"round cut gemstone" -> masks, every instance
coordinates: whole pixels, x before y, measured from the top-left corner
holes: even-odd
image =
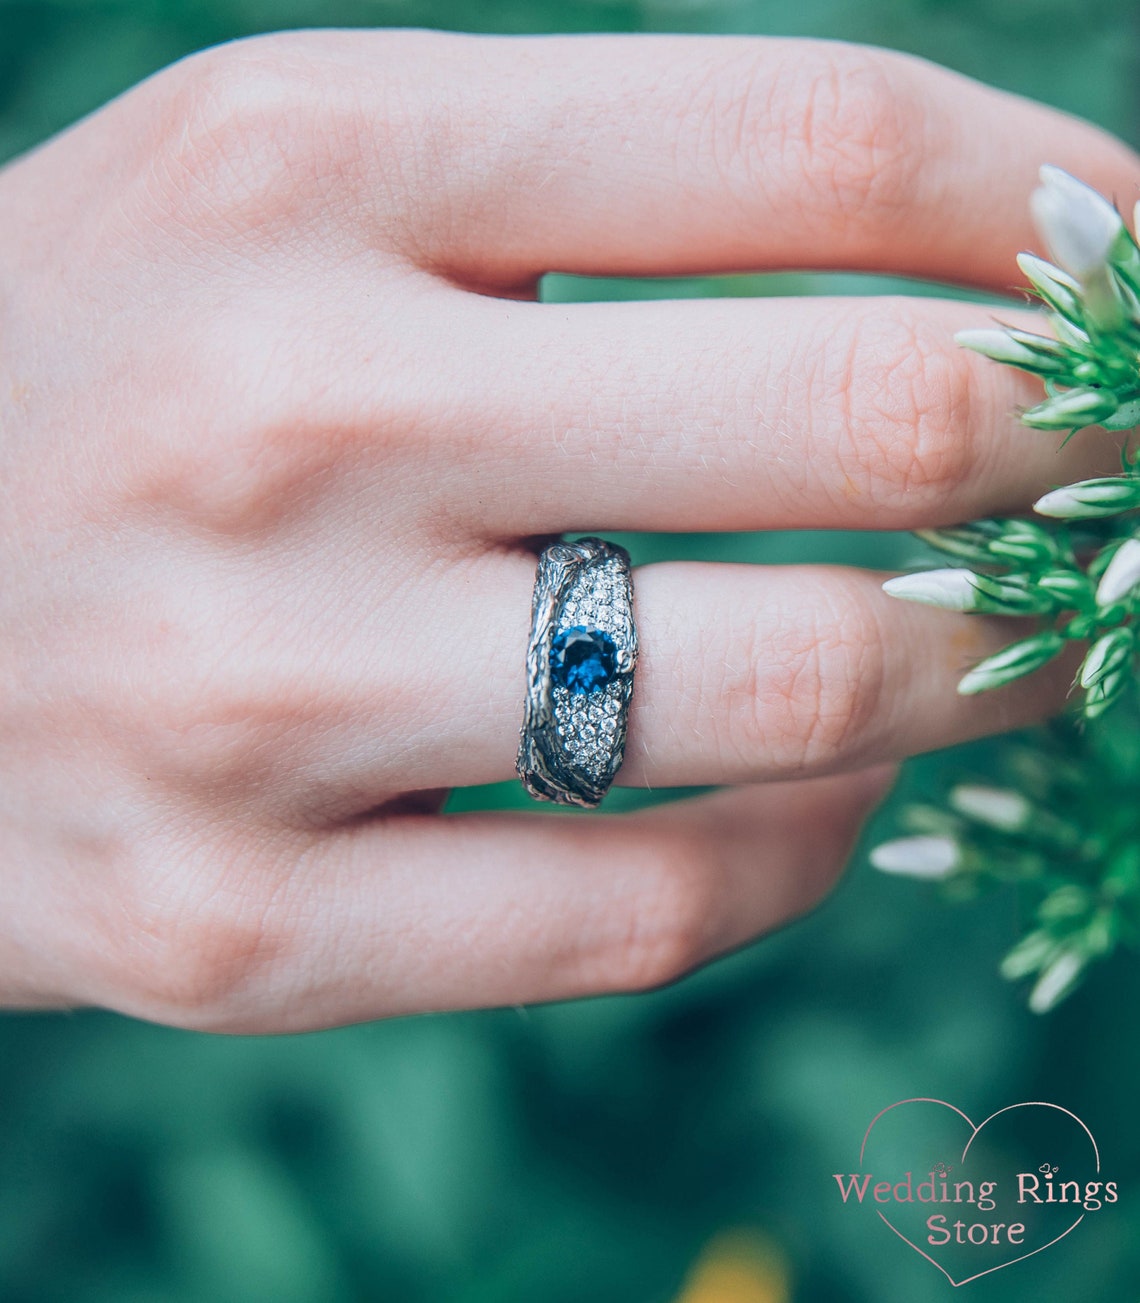
[[[555,637],[551,646],[550,667],[553,681],[564,685],[573,693],[587,693],[605,685],[616,677],[617,647],[611,636],[604,631],[579,625],[564,630]]]

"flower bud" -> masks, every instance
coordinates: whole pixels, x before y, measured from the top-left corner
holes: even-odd
[[[1055,609],[1056,603],[1051,593],[1037,586],[1035,579],[1017,574],[998,576],[974,574],[974,585],[977,591],[974,610],[985,613],[1018,615],[1047,613]]]
[[[1066,644],[1065,639],[1056,631],[1046,631],[1015,642],[982,661],[967,673],[958,684],[957,691],[960,695],[972,695],[999,687],[1035,671],[1059,654]]]
[[[977,609],[978,594],[975,582],[978,576],[966,568],[942,568],[893,577],[882,584],[883,590],[894,597],[956,611],[972,611]]]
[[[931,880],[939,880],[950,876],[960,864],[961,854],[957,844],[951,837],[940,835],[920,835],[893,840],[876,846],[870,853],[870,863],[882,872]]]
[[[1114,414],[1120,405],[1112,390],[1080,387],[1071,389],[1052,397],[1022,413],[1021,421],[1033,428],[1048,430],[1068,430],[1096,424]]]
[[[1092,903],[1092,896],[1087,888],[1075,882],[1067,882],[1054,888],[1038,906],[1037,915],[1040,920],[1045,921],[1070,920],[1087,915]]]
[[[1117,549],[1100,580],[1096,593],[1096,600],[1099,606],[1106,607],[1129,596],[1140,582],[1140,538],[1129,538]]]
[[[1083,609],[1095,605],[1091,583],[1086,575],[1072,570],[1057,570],[1045,572],[1035,576],[1036,587],[1050,594],[1057,606],[1062,609]]]
[[[1012,832],[1020,831],[1027,826],[1034,813],[1032,805],[1026,797],[1016,791],[972,784],[961,784],[951,790],[949,800],[951,806],[961,814],[977,822],[1001,831]]]
[[[1001,536],[1005,521],[984,519],[957,526],[914,530],[915,535],[939,551],[979,564],[993,564],[993,557],[990,551],[990,544]]]
[[[1063,999],[1077,984],[1085,965],[1085,957],[1075,950],[1065,949],[1047,964],[1028,998],[1030,1011],[1040,1014],[1047,1012]]]
[[[1059,553],[1057,541],[1049,531],[1031,521],[1013,519],[1004,522],[1001,532],[990,545],[991,554],[1003,561],[1040,563],[1055,560]]]
[[[1038,514],[1061,519],[1089,519],[1111,516],[1140,507],[1140,477],[1120,476],[1082,481],[1047,493],[1033,505]]]
[[[1085,570],[1090,579],[1099,582],[1117,551],[1121,548],[1126,539],[1122,537],[1108,540],[1102,543],[1095,553],[1086,561]]]
[[[1045,260],[1028,253],[1020,253],[1017,258],[1019,268],[1027,278],[1038,296],[1057,312],[1072,320],[1081,320],[1083,315],[1080,303],[1080,286],[1079,282]]]
[[[1105,266],[1116,242],[1125,229],[1119,213],[1102,195],[1060,168],[1046,165],[1040,169],[1041,186],[1031,194],[1030,205],[1035,223],[1055,262],[1082,282]]]
[[[1088,331],[1079,326],[1068,318],[1054,312],[1051,321],[1052,327],[1057,336],[1060,343],[1071,349],[1083,352],[1088,349],[1091,343],[1091,338]],[[1083,369],[1079,364],[1074,369],[1074,374]],[[1082,381],[1087,381],[1087,377],[1082,375]]]
[[[1082,713],[1086,719],[1097,719],[1107,712],[1136,682],[1130,667],[1108,673],[1088,689],[1082,707]]]
[[[1128,666],[1135,651],[1135,640],[1132,628],[1116,628],[1100,638],[1089,648],[1078,673],[1078,680],[1082,688],[1089,689]]]
[[[1072,640],[1082,640],[1094,637],[1104,622],[1095,611],[1077,615],[1065,626],[1064,631],[1066,637]]]
[[[966,568],[941,568],[894,577],[884,582],[882,588],[891,596],[956,611],[1014,615],[1041,614],[1054,610],[1058,604],[1049,592],[1036,586],[1034,581],[1023,575],[996,576],[976,573]]]
[[[1010,339],[1026,348],[1040,358],[1053,359],[1064,362],[1069,366],[1068,351],[1063,342],[1055,338],[1028,331],[1012,326],[1003,327]]]
[[[1038,929],[1024,936],[1006,955],[1000,965],[1000,973],[1007,980],[1017,980],[1041,968],[1057,950],[1057,944],[1051,935],[1043,929]]]
[[[1067,371],[1067,363],[1056,343],[1043,337],[1030,336],[1027,332],[1014,332],[1001,329],[964,329],[954,335],[955,342],[994,361],[1045,375],[1055,375]],[[1028,340],[1039,338],[1044,348],[1031,347]]]

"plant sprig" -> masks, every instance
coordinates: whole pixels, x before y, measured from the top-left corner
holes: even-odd
[[[1038,500],[1033,510],[1044,520],[998,519],[976,521],[953,528],[918,531],[919,537],[960,564],[896,577],[883,585],[889,595],[954,610],[1037,617],[1038,629],[971,668],[957,687],[965,695],[996,689],[1049,663],[1073,640],[1089,643],[1074,684],[1083,691],[1078,708],[1087,720],[1097,718],[1131,691],[1140,663],[1140,514],[1140,465],[1130,457],[1127,439],[1121,452],[1122,474],[1058,487]],[[1120,432],[1140,424],[1140,247],[1115,208],[1099,194],[1058,168],[1044,167],[1031,203],[1037,224],[1056,263],[1023,253],[1018,262],[1045,310],[1052,337],[1009,327],[958,332],[957,342],[991,359],[1043,377],[1047,399],[1020,414],[1022,422],[1037,429],[1070,432],[1095,424]]]
[[[1092,964],[1125,945],[1140,949],[1140,714],[1136,690],[1140,655],[1140,457],[1131,457],[1127,438],[1121,450],[1121,474],[1058,487],[1035,502],[1036,519],[988,519],[916,533],[956,564],[895,577],[883,585],[890,595],[952,610],[1033,617],[1037,628],[972,667],[957,685],[961,695],[993,690],[1042,668],[1074,641],[1088,644],[1075,678],[1076,717],[1054,721],[1035,744],[1005,743],[1005,782],[963,781],[951,786],[944,805],[911,804],[900,813],[903,835],[874,847],[870,861],[884,872],[938,881],[950,898],[964,899],[1005,883],[1029,898],[1034,923],[1006,955],[1000,970],[1008,980],[1033,979],[1028,1006],[1041,1014],[1077,988]],[[1043,307],[1051,337],[1009,327],[959,332],[957,342],[995,361],[1041,376],[1047,398],[1020,414],[1029,427],[1072,434],[1092,424],[1122,432],[1140,425],[1140,247],[1112,203],[1059,168],[1045,167],[1031,201],[1033,216],[1054,261],[1022,253],[1018,263]]]
[[[1000,972],[1009,980],[1034,979],[1028,1001],[1033,1012],[1047,1012],[1076,987],[1094,961],[1106,958],[1122,945],[1140,946],[1140,773],[1140,713],[1132,705],[1118,713],[1118,722],[1128,727],[1082,729],[1076,720],[1059,720],[1037,736],[1005,742],[996,778],[969,775],[950,785],[945,806],[913,803],[900,812],[901,835],[873,848],[870,862],[883,872],[936,881],[949,900],[969,900],[999,886],[1015,887],[1034,923],[1003,959]]]

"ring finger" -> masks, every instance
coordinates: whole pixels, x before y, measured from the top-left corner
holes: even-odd
[[[667,561],[634,571],[635,606],[641,650],[620,784],[642,786],[738,783],[823,774],[899,758],[1029,723],[1060,707],[1074,666],[1064,657],[1040,674],[980,697],[958,697],[954,687],[966,670],[1025,631],[1024,621],[953,613],[896,601],[881,591],[883,575],[841,566],[766,566]],[[338,788],[364,794],[411,788],[432,789],[512,779],[525,686],[525,655],[534,571],[534,555],[515,550],[455,569],[455,584],[410,596],[418,611],[416,651],[384,646],[384,632],[368,627],[362,643],[342,635],[320,652],[325,673],[341,683],[346,708],[292,771],[308,792]],[[397,775],[373,740],[392,731],[391,676],[395,659],[402,667],[407,695],[419,703],[414,721],[403,725]]]

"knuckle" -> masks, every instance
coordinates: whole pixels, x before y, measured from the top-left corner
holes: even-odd
[[[163,519],[195,532],[237,539],[254,539],[272,534],[327,488],[322,472],[333,459],[329,443],[310,430],[298,413],[276,419],[268,412],[243,422],[239,408],[245,401],[237,398],[222,405],[227,419],[204,420],[193,437],[183,431],[147,439],[145,446],[137,450],[134,465],[125,471],[118,495],[127,507],[160,514]]]
[[[151,1020],[199,1030],[222,1030],[241,1023],[244,1014],[255,1006],[274,966],[293,947],[263,870],[236,845],[213,847],[209,857],[147,850],[116,883],[113,909],[105,908],[98,920],[95,939],[99,952],[99,965],[110,988],[110,1004]]]
[[[236,818],[248,817],[251,809],[279,813],[301,790],[295,776],[304,752],[301,736],[311,737],[318,708],[326,721],[349,719],[350,687],[339,679],[338,668],[325,669],[317,662],[322,653],[331,661],[328,647],[299,647],[271,599],[260,597],[239,610],[240,598],[200,608],[187,620],[174,611],[166,621],[137,625],[153,635],[154,647],[135,683],[126,686],[117,715],[131,727],[138,759],[157,791]]]
[[[156,602],[149,598],[121,608],[121,623],[138,649],[129,672],[103,685],[101,714],[110,733],[131,738],[129,764],[158,799],[239,821],[257,815],[290,827],[324,826],[381,804],[391,789],[398,790],[411,752],[353,748],[344,739],[429,716],[447,726],[446,702],[439,699],[408,613],[425,590],[411,577],[404,591],[390,582],[381,587],[390,617],[384,630],[369,629],[366,644],[356,641],[362,628],[331,589],[322,608],[325,619],[300,634],[294,626],[295,596],[265,580],[232,592],[198,592]],[[361,646],[373,653],[361,660]]]
[[[454,418],[454,387],[442,367],[426,370],[410,344],[381,329],[364,344],[343,346],[335,362],[306,333],[312,325],[297,321],[296,307],[283,298],[272,324],[243,304],[217,311],[207,323],[185,320],[175,342],[158,344],[157,362],[211,381],[182,395],[168,422],[127,433],[127,449],[104,484],[114,510],[137,511],[196,532],[259,540],[299,520],[363,469],[382,465],[390,481],[422,475],[427,453],[435,456],[444,442],[440,432],[464,426]]]
[[[853,224],[863,228],[894,218],[913,200],[922,160],[915,146],[915,108],[903,57],[888,52],[838,46],[821,48],[814,59],[786,60],[775,74],[769,60],[758,61],[752,52],[710,62],[687,97],[677,99],[676,133],[685,154],[699,153],[725,187],[750,211],[757,193],[771,193],[774,171],[792,191],[804,220],[832,237],[851,238]]]
[[[872,607],[853,594],[843,582],[822,576],[815,582],[799,579],[791,619],[773,631],[769,614],[753,623],[743,634],[738,671],[729,676],[723,691],[724,753],[747,772],[776,770],[785,776],[822,771],[857,758],[866,745],[882,702],[885,669],[882,629]]]
[[[147,589],[120,599],[92,640],[99,693],[97,707],[100,722],[130,770],[145,777],[148,792],[175,806],[188,799],[197,809],[248,817],[252,809],[282,798],[286,776],[298,758],[297,734],[315,715],[314,699],[327,691],[332,676],[313,672],[318,653],[298,643],[281,614],[276,593],[266,591],[265,581],[231,587],[199,576],[162,593]],[[330,711],[341,704],[326,695],[324,704]],[[130,660],[123,661],[122,647],[130,643]]]
[[[813,70],[799,94],[786,97],[788,108],[781,136],[790,161],[805,181],[807,214],[822,218],[830,229],[840,222],[848,239],[853,226],[876,229],[894,220],[913,203],[924,160],[916,145],[916,118],[922,103],[911,93],[903,59],[886,53],[851,47],[830,53],[822,70]]]
[[[852,488],[890,511],[897,528],[926,521],[932,508],[944,513],[947,498],[957,497],[974,470],[974,371],[964,350],[952,348],[944,331],[896,302],[895,309],[859,315],[852,324],[846,348],[831,346],[833,359],[823,365],[824,403],[838,409],[840,419],[838,460],[846,492]]]
[[[185,229],[267,230],[277,218],[295,220],[306,199],[316,200],[337,160],[333,151],[343,152],[353,136],[336,107],[339,101],[319,60],[305,57],[280,37],[254,37],[201,53],[185,61],[170,77],[159,123],[161,164],[152,171],[164,204],[177,206],[173,215]]]
[[[774,176],[781,178],[781,203],[794,203],[802,220],[817,234],[846,245],[864,238],[869,231],[879,235],[912,206],[924,178],[925,97],[909,57],[888,51],[837,45],[814,50],[810,59],[790,58],[774,73],[770,59],[757,60],[753,53],[711,60],[687,97],[678,98],[674,122],[677,142],[688,159],[696,152],[748,212],[754,211],[756,194],[772,194]]]
[[[269,759],[277,748],[287,750],[288,723],[300,713],[288,698],[274,693],[269,684],[257,691],[247,685],[217,682],[218,675],[202,668],[209,664],[208,653],[200,645],[193,654],[193,663],[186,666],[188,677],[197,672],[197,684],[188,684],[175,696],[158,694],[134,707],[140,749],[155,780],[175,792],[190,793],[216,807],[239,806],[269,794],[283,762]]]

